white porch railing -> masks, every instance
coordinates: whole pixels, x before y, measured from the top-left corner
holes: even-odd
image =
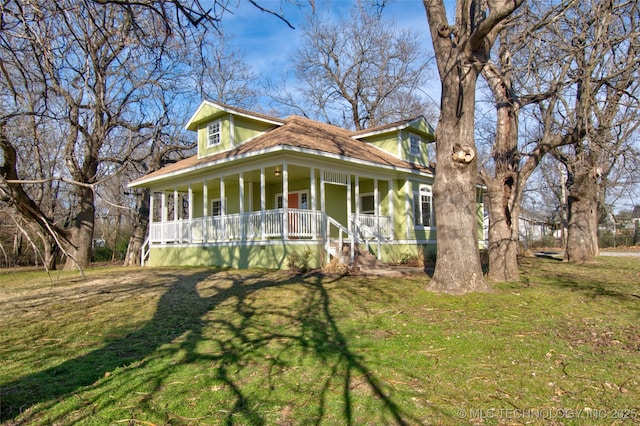
[[[281,238],[285,236],[285,220],[284,209],[274,209],[276,210],[259,211],[235,214],[154,223],[150,225],[149,239],[151,243],[191,243],[225,241],[239,241],[272,238]],[[322,212],[302,209],[288,209],[286,233],[289,238],[312,238],[322,236],[324,215]]]
[[[358,228],[360,232],[365,234],[364,237],[369,238],[376,238],[382,240],[392,239],[392,227],[391,218],[387,216],[379,216],[368,214],[352,214],[350,220]]]

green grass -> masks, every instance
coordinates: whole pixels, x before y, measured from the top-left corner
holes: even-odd
[[[523,259],[523,282],[494,284],[495,293],[452,296],[424,292],[427,276],[398,279],[355,277],[292,276],[284,272],[222,270],[187,268],[138,269],[108,268],[88,271],[86,280],[73,273],[0,272],[0,414],[3,424],[93,424],[166,425],[269,424],[292,425],[317,424],[523,424],[600,424],[605,416],[608,424],[640,422],[640,264],[639,259],[604,257],[589,265],[571,265],[553,260]]]

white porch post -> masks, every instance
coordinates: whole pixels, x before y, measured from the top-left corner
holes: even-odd
[[[179,217],[178,214],[178,193],[177,188],[174,187],[173,196],[173,207],[174,211],[173,218],[174,221],[177,221]]]
[[[355,199],[356,197],[355,211],[357,218],[359,218],[360,212],[360,196],[359,179],[359,175],[355,175]]]
[[[193,219],[193,192],[192,185],[193,184],[189,183],[188,188],[188,219],[191,220]]]
[[[405,178],[405,185],[404,183],[405,194],[406,228],[406,240],[410,239],[411,219],[411,196],[412,198],[410,182],[408,178]]]
[[[310,169],[310,194],[311,202],[310,206],[313,213],[313,217],[311,225],[313,238],[317,238],[317,234],[316,205],[316,195],[315,174],[315,170],[312,166]]]
[[[353,231],[352,227],[353,228],[351,219],[352,207],[351,186],[351,175],[350,172],[347,176],[347,219],[348,229],[351,234]]]
[[[163,190],[161,194],[161,243],[166,244],[166,237],[165,230],[167,226],[166,223],[168,219],[168,215],[167,202],[166,192]]]
[[[190,182],[188,185],[188,224],[185,225],[188,227],[188,243],[193,243],[193,225],[192,221],[193,217],[193,192],[192,185]]]
[[[149,224],[148,235],[147,239],[150,245],[152,243],[152,239],[151,239],[153,223],[154,213],[154,194],[153,190],[150,190],[149,209]]]
[[[226,210],[225,187],[224,178],[222,175],[220,178],[220,196],[221,202],[220,200],[221,206],[221,223],[223,224],[222,239],[226,239],[227,224],[226,223]]]
[[[380,209],[379,202],[380,204],[379,195],[378,179],[374,177],[374,205],[376,220],[376,231],[379,236],[380,234]],[[381,249],[381,243],[379,238],[376,238],[378,243],[377,244],[378,248],[377,252],[377,256],[378,260],[382,260]]]
[[[203,241],[206,243],[208,240],[208,218],[207,220],[208,212],[208,187],[207,182],[205,179],[203,182],[203,218],[204,222],[203,229]]]
[[[243,172],[239,172],[239,176],[238,180],[239,186],[239,200],[240,222],[240,236],[242,241],[246,240],[246,225],[244,213],[244,195],[245,191],[244,182]]]
[[[240,214],[244,214],[244,198],[245,188],[244,183],[243,172],[239,172],[239,204]]]
[[[322,231],[326,238],[325,245],[326,260],[326,264],[329,264],[331,259],[329,254],[330,242],[330,237],[328,229],[328,218],[324,216],[323,221],[323,227]],[[324,173],[324,169],[320,169],[320,188],[321,208],[322,212],[326,212],[325,190]]]
[[[285,161],[283,164],[283,169],[282,173],[283,179],[283,238],[288,240],[289,229],[288,206],[288,166]]]
[[[265,226],[266,204],[266,195],[265,191],[266,181],[265,171],[264,167],[261,167],[260,172],[260,198],[261,220],[261,240],[265,240]]]
[[[379,202],[379,194],[378,179],[374,177],[374,213],[376,217],[376,232],[380,232],[379,225],[379,217],[380,213]]]
[[[155,208],[154,199],[154,192],[152,191],[150,191],[149,210],[149,224],[153,224],[154,214],[154,206]]]
[[[395,223],[395,218],[393,194],[394,194],[393,189],[393,180],[388,180],[388,195],[390,224],[390,239],[394,241]]]

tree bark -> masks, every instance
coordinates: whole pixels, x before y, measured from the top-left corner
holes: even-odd
[[[477,78],[501,29],[501,24],[523,1],[497,1],[486,3],[474,0],[457,2],[455,26],[449,26],[443,0],[423,0],[426,12],[442,87],[440,119],[436,131],[436,145],[437,163],[433,191],[437,228],[437,259],[434,274],[426,289],[455,294],[491,290],[483,276],[478,245],[478,223],[476,199],[477,169],[477,152],[474,138],[475,116],[475,95]]]
[[[599,253],[597,230],[598,222],[598,203],[599,185],[593,173],[581,169],[578,173],[569,171],[568,188],[568,226],[567,245],[565,255],[565,261],[580,263],[592,261]]]
[[[138,206],[134,222],[135,224],[130,238],[124,263],[124,266],[141,266],[141,253],[144,242],[147,235],[147,231],[149,223],[150,203],[150,191],[147,187],[139,191],[138,200]]]
[[[476,198],[477,156],[473,135],[474,123],[475,86],[477,81],[478,71],[476,65],[463,65],[463,58],[451,59],[450,68],[455,71],[442,76],[442,106],[441,117],[436,130],[436,152],[438,160],[433,188],[434,204],[437,227],[437,259],[434,275],[427,287],[428,290],[457,294],[479,291],[488,291],[489,287],[484,280],[478,248],[478,228]],[[454,160],[454,154],[464,149],[471,150],[475,157],[468,164]]]
[[[494,63],[489,63],[483,70],[483,75],[494,95],[497,117],[495,142],[492,150],[495,170],[492,177],[483,174],[483,179],[487,187],[489,220],[489,265],[488,280],[500,282],[519,282],[519,274],[517,258],[519,243],[519,217],[521,197],[520,187],[524,184],[520,181],[518,153],[518,133],[519,103],[513,91],[510,73],[500,69]],[[503,46],[500,56],[501,65],[509,69],[509,54]]]
[[[83,269],[90,267],[91,261],[92,247],[95,215],[94,194],[92,188],[80,187],[76,191],[79,197],[79,208],[78,213],[72,221],[69,231],[70,241],[73,243],[63,246],[67,258],[64,266],[64,270]]]

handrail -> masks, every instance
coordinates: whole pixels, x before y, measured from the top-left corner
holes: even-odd
[[[140,265],[144,267],[145,261],[149,256],[150,252],[150,239],[148,236],[141,247],[141,252],[140,257],[141,255],[141,260]]]
[[[343,240],[342,236],[343,232],[349,237],[350,245],[350,263],[353,263],[355,258],[355,238],[354,234],[341,224],[331,217],[322,212],[327,221],[327,230],[326,228],[327,235],[325,247],[325,251],[327,255],[327,265],[330,261],[330,226],[332,225],[336,227],[339,231],[339,246],[341,250],[343,245]]]

